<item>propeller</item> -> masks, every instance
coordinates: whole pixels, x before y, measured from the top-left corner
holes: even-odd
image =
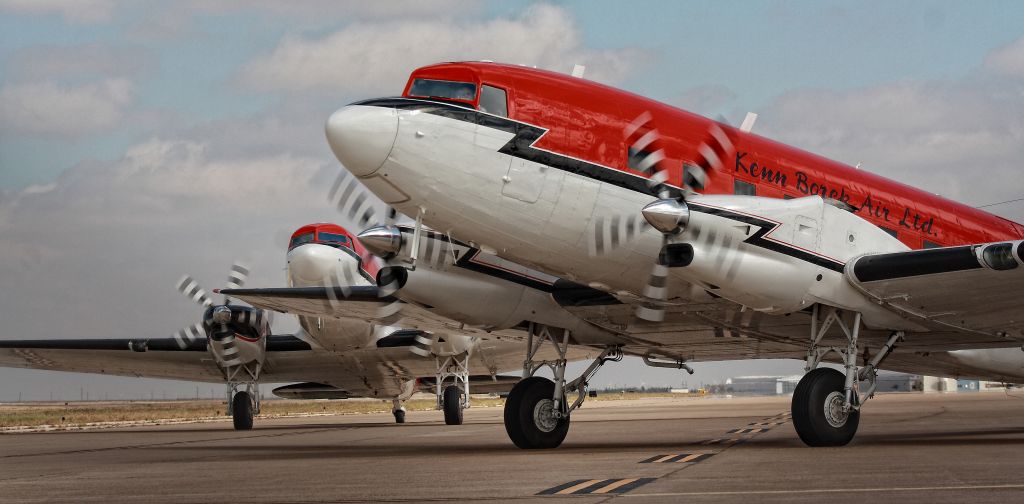
[[[338,212],[347,218],[349,222],[355,222],[361,230],[377,216],[381,203],[379,199],[363,187],[356,177],[352,175],[346,170],[342,169],[334,181],[328,194],[328,201],[334,205]],[[397,211],[389,205],[384,205],[384,225],[393,226],[397,217]]]
[[[355,222],[360,229],[364,229],[379,213],[379,206],[384,205],[383,223],[375,225],[390,233],[396,231],[394,227],[398,217],[398,212],[394,207],[384,204],[374,195],[365,189],[355,176],[351,175],[347,170],[342,169],[332,185],[327,198],[349,222]],[[334,307],[351,293],[350,286],[355,283],[350,272],[345,270],[343,279],[335,272],[327,278],[328,287],[335,287],[341,290],[343,298],[339,299],[332,289],[328,289],[329,303]],[[401,318],[401,310],[404,303],[396,299],[380,308],[374,317],[377,322],[386,325],[396,322]],[[397,275],[378,275],[379,297],[384,298],[390,297],[400,289],[403,282]]]
[[[233,316],[233,312],[229,306],[231,299],[224,294],[222,303],[216,307],[208,292],[191,275],[184,275],[177,284],[177,290],[191,300],[205,309],[214,308],[208,313],[212,322],[222,324],[230,322]],[[220,355],[223,365],[228,366],[241,364],[235,344],[234,334],[229,332],[216,342],[220,348]],[[203,323],[195,323],[176,332],[174,336],[180,348],[184,349],[193,341],[209,337]],[[240,288],[245,284],[250,272],[249,268],[238,262],[234,262],[231,267],[227,276],[226,289]],[[260,327],[265,316],[268,326],[273,324],[273,313],[263,310],[255,310],[253,323],[256,327]],[[244,319],[247,323],[250,315],[247,311],[244,315]],[[204,324],[206,315],[204,310]]]
[[[724,170],[724,160],[728,159],[734,151],[734,143],[716,121],[711,123],[696,151],[693,162],[684,162],[682,170],[682,191],[677,191],[674,195],[667,183],[670,179],[669,167],[658,129],[650,112],[643,112],[624,129],[624,136],[629,145],[630,165],[647,176],[647,186],[658,199],[644,207],[640,213],[645,224],[652,226],[662,234],[662,242],[658,257],[653,265],[642,295],[647,299],[636,309],[636,316],[641,319],[654,322],[663,321],[665,316],[664,304],[668,295],[667,280],[666,251],[674,236],[682,232],[689,220],[689,211],[685,200],[698,191],[705,190],[714,174]],[[632,221],[627,221],[625,238],[630,239],[636,234],[630,232]],[[616,229],[617,216],[612,216],[613,229]],[[614,233],[611,242],[616,245]],[[604,225],[599,218],[597,223]]]

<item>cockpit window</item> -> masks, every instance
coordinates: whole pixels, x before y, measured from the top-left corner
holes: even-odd
[[[308,233],[304,233],[293,237],[289,245],[289,250],[301,245],[314,241],[314,235],[313,231]]]
[[[408,95],[423,97],[431,97],[469,101],[473,101],[476,96],[476,85],[472,83],[450,81],[423,79],[414,79]]]
[[[479,106],[481,111],[504,117],[507,117],[507,98],[505,90],[487,85],[482,85]]]
[[[347,247],[350,247],[350,241],[348,237],[344,235],[324,232],[319,232],[317,241],[329,245],[339,245]]]

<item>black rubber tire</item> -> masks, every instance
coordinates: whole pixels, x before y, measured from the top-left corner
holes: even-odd
[[[443,390],[442,399],[445,422],[448,425],[461,425],[463,421],[462,392],[457,385],[449,385]]]
[[[843,446],[849,443],[855,435],[859,424],[859,410],[853,410],[848,413],[846,421],[841,427],[834,427],[827,420],[825,414],[825,401],[832,392],[843,392],[845,381],[844,374],[832,368],[818,368],[807,373],[799,382],[794,392],[791,409],[793,424],[798,435],[805,444],[814,447]]]
[[[512,442],[518,447],[525,448],[526,441],[518,422],[520,405],[523,389],[523,385],[526,380],[521,380],[510,390],[505,399],[503,414],[504,414],[504,423],[507,434]]]
[[[506,430],[510,438],[517,447],[524,449],[545,449],[556,448],[565,440],[570,424],[569,416],[559,419],[554,429],[549,432],[545,432],[538,428],[534,421],[534,411],[538,403],[543,400],[550,400],[554,392],[554,383],[546,378],[536,377],[531,377],[518,382],[510,393],[505,405],[504,417]]]
[[[396,424],[404,424],[405,422],[406,410],[394,410],[393,413],[395,420]]]
[[[232,400],[232,415],[233,425],[235,430],[252,430],[254,418],[253,409],[253,402],[250,393],[244,392],[236,392]]]

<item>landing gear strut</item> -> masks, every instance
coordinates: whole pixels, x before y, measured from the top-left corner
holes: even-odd
[[[621,361],[622,353],[618,346],[607,347],[591,365],[576,379],[566,382],[565,378],[566,354],[571,336],[569,331],[530,323],[529,328],[527,356],[524,362],[524,377],[511,391],[505,403],[504,420],[506,431],[515,445],[524,449],[555,448],[561,444],[568,432],[571,412],[582,405],[587,395],[588,382],[602,365],[609,361]],[[535,362],[533,359],[545,341],[550,342],[559,356],[557,360]],[[552,370],[554,381],[534,375],[539,369],[546,366]],[[576,397],[572,404],[567,403],[566,394],[576,392]]]
[[[225,372],[227,379],[227,414],[232,416],[234,430],[251,430],[253,426],[254,416],[259,414],[261,405],[258,379],[262,365],[258,364],[251,365],[245,364],[229,367]],[[240,375],[244,378],[239,380]]]
[[[446,425],[461,425],[463,421],[463,409],[469,408],[469,371],[470,351],[459,355],[454,355],[442,357],[435,357],[437,368],[435,379],[437,406],[438,410],[443,410]],[[446,387],[445,382],[451,383]]]
[[[809,446],[840,446],[848,444],[853,438],[858,428],[860,410],[864,403],[873,396],[877,386],[877,368],[905,334],[901,331],[894,332],[875,356],[863,366],[857,367],[858,339],[861,326],[861,313],[852,313],[852,319],[838,308],[815,305],[812,316],[810,345],[807,355],[806,373],[794,391],[791,408],[793,424],[801,440]],[[847,341],[845,346],[820,346],[821,341],[833,324],[840,328]],[[843,362],[845,373],[834,369],[816,367],[829,352],[836,352]],[[860,389],[860,381],[866,381],[869,387],[862,393]]]

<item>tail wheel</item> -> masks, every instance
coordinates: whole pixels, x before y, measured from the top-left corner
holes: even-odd
[[[253,409],[253,400],[249,393],[243,391],[235,393],[232,399],[232,417],[235,430],[251,430],[253,426],[253,420],[254,416]]]
[[[444,389],[442,398],[445,423],[448,425],[461,425],[463,422],[463,408],[461,391],[458,386],[450,385]]]
[[[856,433],[859,423],[859,410],[843,411],[845,376],[839,371],[829,368],[819,368],[811,371],[802,378],[794,392],[792,403],[792,421],[797,432],[802,441],[809,446],[842,446],[848,444]]]
[[[558,447],[566,437],[570,423],[568,415],[560,418],[554,416],[554,404],[553,398],[555,384],[549,379],[538,377],[529,377],[517,383],[510,393],[505,404],[504,416],[506,431],[515,445],[524,449],[544,449]]]

